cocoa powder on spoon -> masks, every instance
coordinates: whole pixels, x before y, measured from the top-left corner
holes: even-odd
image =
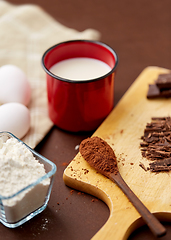
[[[112,173],[118,174],[117,160],[114,152],[112,148],[104,141],[100,138],[95,136],[96,137],[88,138],[86,139],[81,142],[79,149],[84,159],[92,166],[96,165],[96,170],[97,168],[100,173],[104,174],[105,171],[105,176],[110,177],[108,176]]]

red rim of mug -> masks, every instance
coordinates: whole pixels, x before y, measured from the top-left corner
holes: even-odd
[[[97,81],[101,79],[105,78],[113,72],[114,72],[118,64],[118,57],[115,51],[108,45],[102,42],[90,40],[69,40],[71,41],[67,41],[59,43],[51,47],[47,50],[45,52],[42,57],[42,64],[43,68],[47,74],[56,79],[61,81],[75,83],[83,83],[88,82]],[[91,43],[97,45],[99,45],[109,50],[110,53],[114,56],[115,62],[114,67],[106,74],[100,77],[92,79],[86,80],[77,80],[77,81],[69,79],[66,79],[59,76],[55,75],[51,72],[49,70],[45,65],[45,61],[44,61],[48,53],[55,48],[63,44],[68,44],[73,42],[86,42]]]

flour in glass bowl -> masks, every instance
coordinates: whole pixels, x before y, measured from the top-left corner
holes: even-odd
[[[28,150],[25,145],[18,141],[14,138],[10,138],[5,142],[0,138],[0,195],[7,197],[18,192],[20,190],[37,180],[45,174],[44,165],[40,163],[36,160],[31,151]],[[3,203],[6,215],[7,222],[15,222],[19,220],[31,212],[43,205],[48,189],[51,179],[47,178],[37,185],[22,192],[11,199],[3,200]]]

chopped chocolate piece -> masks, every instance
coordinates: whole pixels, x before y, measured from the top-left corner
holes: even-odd
[[[166,141],[163,143],[159,143],[156,145],[161,146],[166,146],[171,148],[171,145],[167,142]]]
[[[161,98],[167,98],[171,97],[171,73],[166,73],[168,74],[160,74],[157,79],[158,80],[155,80],[154,84],[149,84],[149,88],[147,93],[147,97],[148,99]]]
[[[155,81],[155,83],[160,90],[166,90],[171,89],[171,74],[161,74],[157,77],[159,78]]]
[[[160,161],[155,161],[149,164],[150,168],[150,171],[156,172],[161,171],[167,171],[171,170],[171,158],[166,158],[168,159],[158,160]]]
[[[167,89],[169,90],[164,90],[160,91],[160,97],[167,98],[171,97],[171,89]]]
[[[150,150],[149,148],[148,152],[149,154],[153,154],[155,157],[156,158],[166,158],[171,156],[171,152],[167,152],[158,150],[151,150],[153,149]]]
[[[159,120],[159,121],[168,119],[169,118],[171,117],[153,117],[150,119],[155,120]]]
[[[139,166],[146,171],[147,171],[147,169],[143,163],[140,163]]]
[[[155,84],[151,85],[153,84],[149,84],[149,88],[147,94],[147,98],[149,99],[156,98],[160,97],[160,90]]]
[[[144,142],[140,143],[141,148],[142,147],[145,147],[149,145],[147,142]]]
[[[147,96],[148,99],[161,98],[167,98],[171,97],[171,89],[164,90],[160,91],[160,89],[156,86],[158,85],[152,84],[154,85],[150,84],[149,87],[148,91]]]
[[[145,159],[146,155],[146,152],[144,151],[143,150],[142,155]]]
[[[170,78],[171,76],[171,72],[167,73],[160,74],[159,73],[158,78]]]

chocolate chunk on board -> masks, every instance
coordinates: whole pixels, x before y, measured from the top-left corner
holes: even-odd
[[[148,99],[161,98],[167,98],[171,97],[171,89],[167,90],[160,91],[160,90],[157,86],[156,84],[149,84],[149,88],[147,93],[147,97]]]
[[[147,94],[147,98],[149,99],[154,98],[158,98],[160,95],[160,91],[158,87],[154,84],[152,85],[153,84],[149,84],[149,88]]]
[[[170,72],[166,74],[159,74],[157,79],[155,80],[154,84],[149,84],[148,92],[147,93],[147,97],[148,99],[161,98],[167,98],[171,97],[171,72]]]
[[[155,83],[160,90],[160,91],[163,90],[167,90],[171,89],[171,73],[167,74],[161,74],[159,75],[157,81],[156,79]]]

